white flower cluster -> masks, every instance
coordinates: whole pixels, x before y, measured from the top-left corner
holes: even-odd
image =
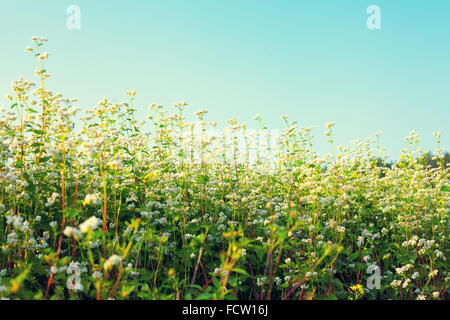
[[[93,216],[82,223],[79,226],[81,233],[86,233],[90,232],[95,231],[101,222],[101,220],[94,216]]]
[[[122,263],[122,258],[119,256],[115,254],[114,254],[107,259],[104,264],[104,268],[106,272],[110,271],[113,267]]]

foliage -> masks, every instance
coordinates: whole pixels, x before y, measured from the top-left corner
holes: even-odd
[[[298,128],[283,115],[287,127],[278,137],[271,137],[260,115],[255,117],[261,127],[261,131],[249,133],[245,124],[238,125],[236,118],[230,119],[224,133],[217,134],[216,124],[205,121],[207,110],[196,111],[197,124],[186,122],[183,113],[187,103],[176,103],[173,115],[159,105],[150,105],[150,132],[135,118],[134,91],[127,92],[129,103],[112,104],[105,98],[81,119],[82,129],[75,130],[76,99],[67,99],[46,89],[44,84],[49,75],[44,66],[49,55],[40,51],[46,38],[33,37],[35,48],[27,48],[38,60],[39,68],[36,72],[40,85],[21,79],[13,82],[10,110],[3,110],[0,126],[0,297],[14,299],[448,299],[448,282],[449,168],[439,144],[440,134],[436,133],[438,149],[432,160],[417,148],[418,138],[413,132],[407,139],[410,147],[396,164],[385,166],[382,147],[375,153],[371,148],[376,141],[357,142],[353,147],[333,146],[333,122],[326,125],[332,153],[322,159],[312,148],[312,128]],[[381,271],[380,288],[369,288],[367,282],[375,266]]]

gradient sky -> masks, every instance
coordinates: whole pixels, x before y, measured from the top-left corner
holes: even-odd
[[[181,99],[188,102],[191,113],[205,107],[209,111],[207,119],[223,123],[234,116],[252,126],[254,114],[261,113],[269,126],[276,129],[284,127],[279,115],[288,114],[302,126],[313,125],[317,151],[328,152],[324,131],[326,122],[334,121],[337,144],[348,145],[354,139],[367,137],[382,130],[381,142],[393,158],[397,158],[401,149],[407,145],[403,139],[412,129],[419,133],[423,148],[434,150],[436,146],[432,132],[441,131],[443,148],[450,150],[450,1],[400,0],[341,0],[293,1],[235,0],[141,0],[117,1],[109,0],[5,1],[0,2],[0,27],[2,38],[0,54],[0,105],[8,105],[3,93],[9,92],[11,80],[21,77],[36,81],[33,73],[37,62],[23,49],[31,43],[31,36],[46,36],[49,40],[45,50],[50,52],[47,68],[52,76],[48,82],[50,89],[70,97],[78,97],[81,109],[93,106],[105,96],[115,102],[125,101],[124,91],[136,88],[139,113],[144,117],[151,102],[170,106]],[[381,8],[382,30],[369,30],[366,26],[368,5],[377,5]],[[68,15],[65,10],[72,4],[81,7],[81,30],[69,30],[66,26]]]

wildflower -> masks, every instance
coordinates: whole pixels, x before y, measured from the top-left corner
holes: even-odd
[[[53,205],[60,196],[59,194],[54,192],[51,197],[47,199],[47,201],[46,206],[49,207]]]
[[[39,57],[39,60],[44,60],[48,58],[49,54],[50,53],[46,52],[44,53],[40,55],[39,55],[38,59]]]
[[[29,231],[30,230],[29,227],[29,223],[28,221],[24,221],[22,225],[20,227],[20,231],[25,232]]]
[[[114,266],[118,265],[122,262],[122,258],[119,256],[115,254],[114,254],[106,260],[104,264],[104,268],[106,272],[110,271]]]
[[[84,202],[83,200],[83,205],[94,204],[96,204],[98,201],[98,196],[95,194],[87,194],[85,197]]]
[[[260,277],[262,278],[257,278],[257,286],[261,287],[265,284],[266,278],[267,277]]]
[[[123,164],[121,160],[114,160],[109,162],[108,161],[108,166],[112,168],[113,169],[118,170],[123,168]]]
[[[431,271],[428,276],[430,278],[437,276],[438,272],[438,270],[436,269],[432,271]]]
[[[136,95],[136,90],[132,90],[125,92],[125,94],[131,97]]]
[[[411,280],[410,279],[406,279],[403,284],[402,287],[405,288],[410,284]]]
[[[100,223],[101,223],[101,220],[94,216],[92,216],[92,217],[88,219],[79,226],[82,233],[86,233],[91,231],[95,231]]]
[[[390,284],[391,287],[396,288],[394,287],[399,287],[401,285],[402,281],[398,280],[393,280]]]
[[[361,284],[358,284],[350,287],[350,291],[355,294],[357,293],[363,295],[364,293],[364,292],[363,288]]]
[[[208,112],[206,109],[202,109],[193,113],[198,117],[201,117]]]
[[[82,234],[80,230],[79,229],[68,226],[64,228],[63,234],[68,237],[73,237],[78,240],[82,238]]]
[[[12,225],[17,228],[21,228],[23,223],[23,218],[15,215],[16,216],[7,216],[6,221],[7,225]]]

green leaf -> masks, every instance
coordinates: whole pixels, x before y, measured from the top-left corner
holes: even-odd
[[[67,213],[68,219],[74,219],[78,217],[78,211],[76,209],[72,208],[66,208],[65,211],[66,215]]]
[[[26,131],[29,132],[33,132],[38,135],[42,135],[45,133],[41,130],[35,129],[34,130],[30,129]]]
[[[205,184],[209,181],[209,177],[205,175],[199,175],[201,176],[197,177],[197,183],[200,184]]]
[[[44,163],[51,159],[51,157],[49,156],[45,157],[39,159],[39,163]]]
[[[266,249],[264,247],[253,245],[249,246],[254,250],[258,258],[258,259],[262,259],[263,257],[266,253]]]
[[[232,269],[231,270],[231,271],[242,274],[242,275],[249,276],[249,275],[245,270],[238,268],[234,268]]]

